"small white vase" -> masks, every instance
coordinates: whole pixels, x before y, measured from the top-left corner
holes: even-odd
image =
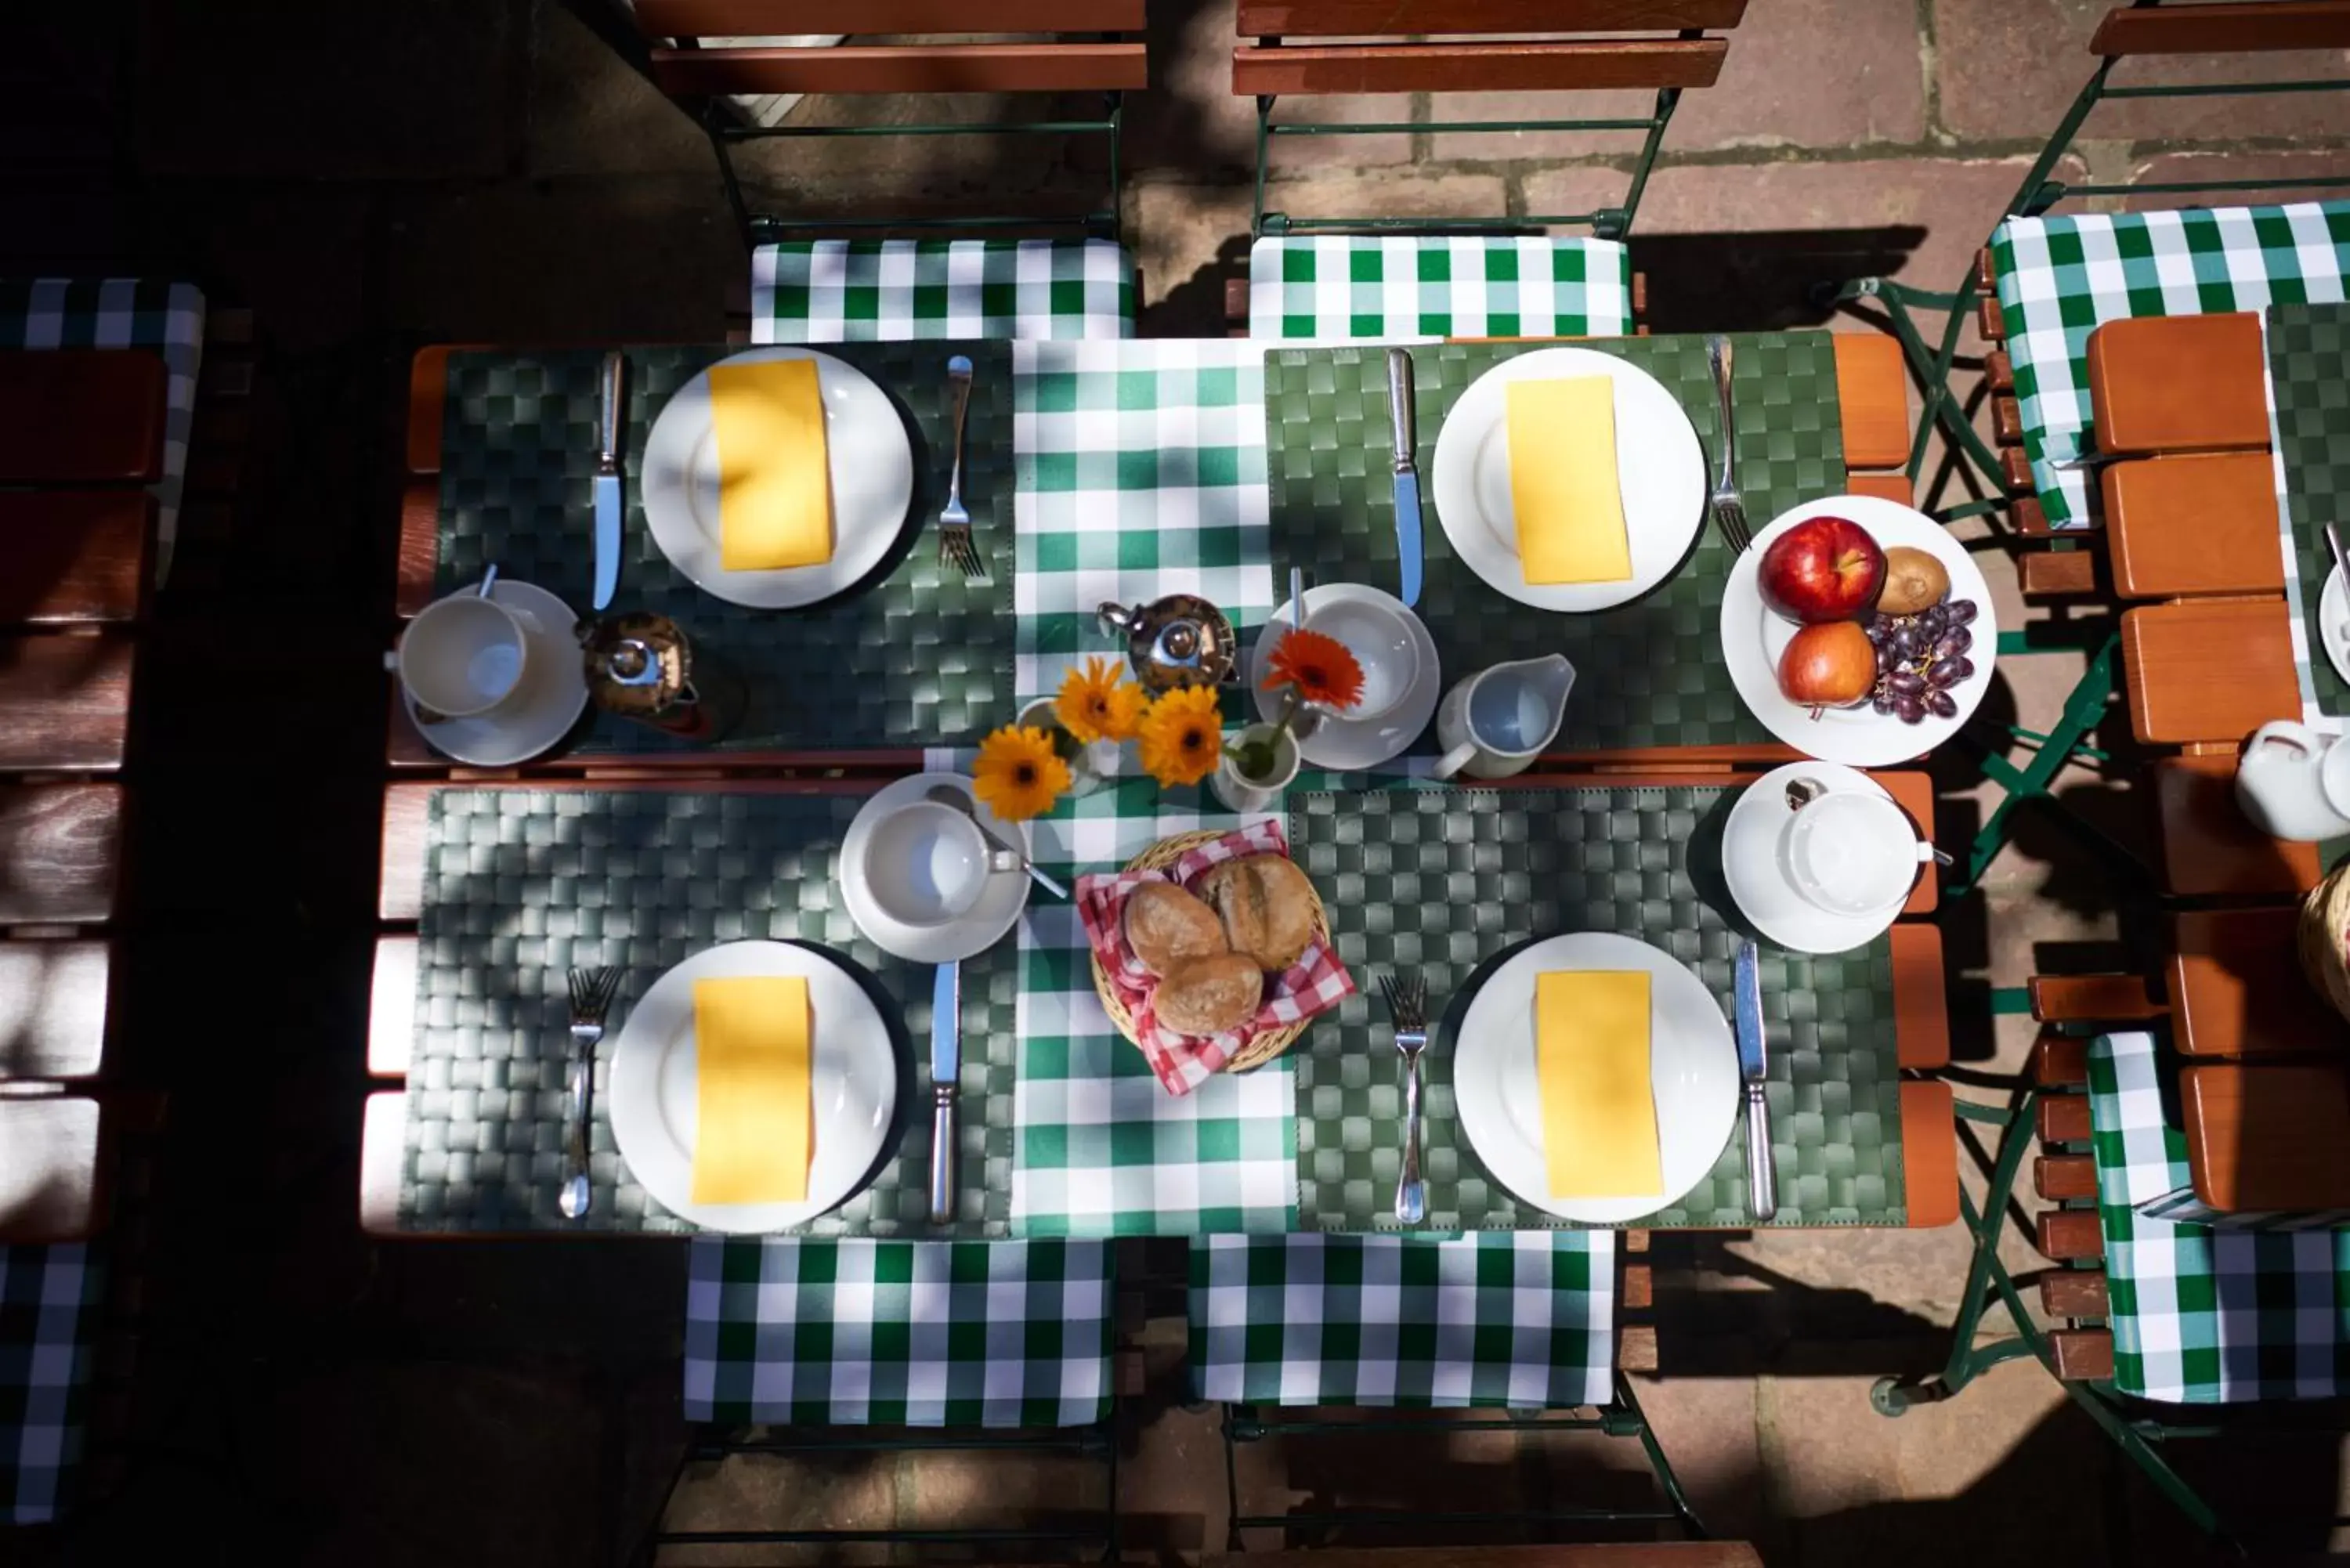
[[[1269,806],[1295,778],[1302,760],[1295,737],[1273,725],[1261,723],[1241,731],[1233,747],[1224,753],[1210,783],[1214,794],[1229,808],[1237,813],[1259,812]],[[1243,774],[1232,752],[1275,739],[1274,769],[1268,776],[1253,777]]]
[[[1117,766],[1118,746],[1113,742],[1081,743],[1059,721],[1052,699],[1039,699],[1022,709],[1017,720],[1019,726],[1043,729],[1055,743],[1055,750],[1069,766],[1072,783],[1068,793],[1073,798],[1089,794],[1103,787]]]

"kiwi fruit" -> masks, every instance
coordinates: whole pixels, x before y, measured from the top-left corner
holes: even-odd
[[[1886,576],[1875,608],[1880,613],[1896,616],[1915,614],[1942,600],[1951,589],[1949,574],[1939,560],[1929,552],[1909,546],[1896,546],[1886,550]]]

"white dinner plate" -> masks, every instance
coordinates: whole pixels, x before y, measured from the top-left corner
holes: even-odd
[[[565,738],[588,705],[589,695],[580,649],[574,631],[577,616],[558,597],[534,585],[502,577],[492,587],[493,600],[535,619],[521,691],[492,714],[415,724],[429,747],[463,764],[483,767],[510,767],[541,754]],[[411,723],[416,722],[418,707],[404,685],[394,682]]]
[[[1591,1224],[1626,1222],[1671,1205],[1710,1172],[1732,1133],[1741,1080],[1732,1035],[1715,997],[1693,972],[1669,955],[1641,940],[1608,933],[1569,933],[1534,942],[1505,961],[1478,990],[1454,1034],[1453,1087],[1461,1129],[1493,1177],[1523,1201],[1558,1218]],[[1613,1199],[1559,1199],[1549,1196],[1534,1043],[1534,982],[1543,971],[1647,970],[1651,975],[1651,1075],[1659,1135],[1663,1193]]]
[[[2329,573],[2321,594],[2319,611],[2319,628],[2323,648],[2329,661],[2344,680],[2350,680],[2350,596],[2346,596],[2342,570],[2337,566]]]
[[[1440,429],[1431,467],[1434,499],[1444,535],[1458,557],[1496,591],[1537,608],[1572,613],[1602,610],[1638,597],[1664,581],[1687,554],[1706,515],[1705,461],[1694,426],[1671,393],[1650,374],[1614,356],[1586,348],[1558,348],[1526,352],[1485,372],[1463,390]],[[1614,380],[1617,472],[1632,563],[1631,577],[1620,582],[1542,586],[1527,584],[1518,550],[1510,484],[1505,385],[1512,380],[1606,375]]]
[[[1969,554],[1942,525],[1913,508],[1877,496],[1840,495],[1802,504],[1776,517],[1732,563],[1725,586],[1720,626],[1723,656],[1733,682],[1749,711],[1780,740],[1810,756],[1858,767],[1884,766],[1923,756],[1959,732],[1981,701],[1992,679],[1998,641],[1996,617],[1986,582]],[[1840,515],[1863,526],[1883,548],[1910,546],[1934,554],[1950,576],[1950,597],[1971,599],[1979,608],[1968,657],[1975,666],[1973,676],[1950,691],[1958,709],[1951,718],[1929,717],[1913,726],[1867,705],[1814,711],[1781,693],[1776,673],[1780,657],[1800,627],[1762,604],[1758,587],[1759,562],[1772,542],[1802,521],[1823,515]]]
[[[985,803],[976,800],[969,778],[951,773],[928,773],[896,781],[875,793],[858,812],[843,839],[836,874],[848,911],[860,932],[892,956],[920,963],[941,964],[975,956],[1001,940],[1016,924],[1025,906],[1032,883],[1026,872],[1018,869],[992,872],[973,909],[956,919],[933,927],[913,927],[890,918],[869,895],[866,867],[875,824],[898,807],[924,801],[930,789],[944,784],[972,799],[982,826],[1015,848],[1026,851],[1027,840],[1021,825],[1002,821]]]
[[[1427,729],[1443,691],[1437,649],[1423,622],[1396,597],[1372,587],[1336,583],[1307,589],[1309,610],[1341,602],[1371,603],[1400,614],[1410,628],[1419,667],[1412,686],[1396,705],[1376,719],[1356,720],[1324,715],[1311,734],[1299,742],[1299,757],[1307,766],[1351,772],[1380,765],[1407,751]],[[1283,696],[1263,687],[1274,645],[1295,620],[1295,605],[1285,601],[1259,632],[1252,652],[1249,681],[1261,721],[1270,723],[1279,719]]]
[[[1790,881],[1779,853],[1783,835],[1794,813],[1787,800],[1788,784],[1798,778],[1815,782],[1828,794],[1863,793],[1891,800],[1889,793],[1866,774],[1837,763],[1814,760],[1783,765],[1750,784],[1732,805],[1724,824],[1721,857],[1725,884],[1740,913],[1763,936],[1783,949],[1819,954],[1840,953],[1862,946],[1890,927],[1900,912],[1899,905],[1879,916],[1853,917],[1825,909],[1804,898]]]
[[[675,1214],[706,1229],[757,1233],[799,1224],[834,1208],[859,1190],[875,1164],[894,1115],[898,1081],[897,1055],[888,1027],[860,982],[838,963],[812,949],[776,941],[748,940],[706,949],[661,974],[629,1012],[611,1056],[605,1099],[618,1150],[649,1194]],[[691,1163],[698,1122],[698,1066],[692,992],[694,981],[708,978],[790,975],[807,979],[811,1014],[813,1141],[807,1199],[797,1203],[710,1205],[691,1201]]]
[[[820,566],[769,571],[728,571],[721,565],[718,458],[706,369],[680,387],[655,418],[639,468],[639,493],[647,524],[662,553],[685,576],[714,597],[754,607],[792,608],[820,602],[856,586],[880,564],[908,522],[913,490],[912,448],[903,422],[889,400],[863,371],[824,353],[798,347],[772,347],[732,356],[723,364],[805,359],[816,361],[825,416],[834,533],[833,556]]]

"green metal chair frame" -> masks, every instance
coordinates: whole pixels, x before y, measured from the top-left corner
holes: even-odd
[[[1256,99],[1253,237],[1334,232],[1496,234],[1555,227],[1588,227],[1598,239],[1619,239],[1628,233],[1672,114],[1685,88],[1713,85],[1728,46],[1705,29],[1736,26],[1746,0],[1682,0],[1644,7],[1642,26],[1679,29],[1673,40],[1584,39],[1508,45],[1393,42],[1424,35],[1559,34],[1607,25],[1621,8],[1579,0],[1402,0],[1369,8],[1357,0],[1243,0],[1237,32],[1257,41],[1235,53],[1234,91]],[[1483,217],[1301,217],[1265,209],[1271,143],[1275,137],[1527,131],[1641,131],[1646,133],[1622,203],[1585,213]],[[1657,95],[1649,116],[1548,119],[1337,122],[1274,119],[1281,96],[1430,91],[1575,90],[1654,87]],[[1284,37],[1374,36],[1389,41],[1298,47],[1284,46]]]
[[[804,48],[713,47],[703,41],[710,33],[740,33],[757,0],[639,0],[635,16],[643,34],[672,42],[650,48],[645,66],[655,83],[687,107],[711,140],[739,229],[749,247],[788,238],[912,230],[967,230],[1119,239],[1123,93],[1147,84],[1144,45],[1119,36],[1142,29],[1145,0],[1029,0],[1000,9],[1000,22],[1020,31],[1055,36],[1038,42]],[[1107,186],[1103,204],[1077,215],[1005,213],[784,217],[753,211],[732,154],[739,143],[775,139],[1004,136],[1103,137],[1107,146]],[[874,125],[762,125],[748,121],[727,94],[875,95],[925,93],[1054,94],[1100,99],[1097,115],[991,123]],[[764,0],[773,13],[765,26],[795,33],[878,34],[969,31],[970,18],[954,0]]]
[[[1224,1404],[1220,1425],[1228,1501],[1227,1550],[1241,1552],[1243,1529],[1280,1529],[1285,1543],[1291,1531],[1439,1524],[1480,1525],[1517,1522],[1539,1528],[1562,1523],[1678,1523],[1698,1540],[1708,1537],[1637,1399],[1628,1379],[1619,1371],[1614,1375],[1614,1400],[1586,1416],[1571,1412],[1533,1411],[1490,1417],[1447,1418],[1443,1412],[1400,1414],[1355,1420],[1318,1419],[1254,1404]],[[1612,1438],[1637,1438],[1669,1507],[1643,1509],[1569,1508],[1402,1513],[1357,1510],[1262,1515],[1242,1512],[1235,1450],[1239,1443],[1274,1438],[1366,1432],[1443,1432],[1509,1430],[1525,1434],[1556,1431],[1600,1431]]]

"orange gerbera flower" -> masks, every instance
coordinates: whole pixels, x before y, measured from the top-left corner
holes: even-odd
[[[1216,770],[1222,753],[1222,724],[1216,689],[1210,687],[1192,687],[1165,692],[1150,705],[1139,725],[1142,765],[1163,786],[1195,784]]]
[[[1056,754],[1049,736],[1043,729],[1005,726],[991,733],[982,743],[973,770],[973,794],[1005,822],[1029,819],[1050,808],[1055,800],[1071,787],[1072,778],[1066,762]]]
[[[1264,688],[1294,687],[1300,700],[1339,711],[1354,708],[1362,699],[1364,677],[1360,665],[1349,649],[1336,639],[1302,628],[1284,632],[1272,652]]]
[[[1055,712],[1063,726],[1082,743],[1132,739],[1145,706],[1144,692],[1112,662],[1097,656],[1087,659],[1082,670],[1073,666],[1066,673],[1055,703]]]

